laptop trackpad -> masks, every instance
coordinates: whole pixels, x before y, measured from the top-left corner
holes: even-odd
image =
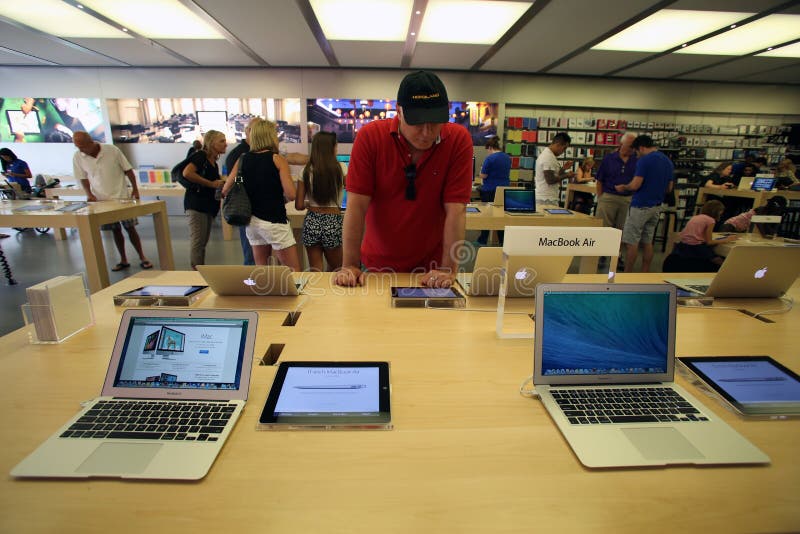
[[[667,427],[663,428],[628,428],[621,430],[646,459],[651,460],[663,459],[664,460],[697,459],[704,457],[693,445],[674,428]]]
[[[160,449],[163,444],[128,443],[103,443],[86,459],[76,471],[80,473],[109,474],[134,474],[143,472]]]

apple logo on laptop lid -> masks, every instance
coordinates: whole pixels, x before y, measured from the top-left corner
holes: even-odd
[[[246,278],[248,279],[244,279],[243,282],[246,286],[251,286],[251,287],[256,285],[256,282],[251,278]]]
[[[757,270],[756,270],[754,274],[754,278],[759,279],[761,279],[765,277],[768,270],[766,266],[762,268]]]

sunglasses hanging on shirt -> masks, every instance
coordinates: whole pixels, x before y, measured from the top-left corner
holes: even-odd
[[[416,194],[415,181],[417,174],[417,170],[416,165],[412,163],[405,167],[405,175],[407,180],[407,184],[405,196],[406,200],[416,200]]]

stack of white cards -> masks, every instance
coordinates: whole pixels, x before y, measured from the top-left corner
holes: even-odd
[[[34,325],[37,340],[41,342],[57,342],[94,323],[90,301],[81,275],[70,276],[59,276],[32,286],[26,289],[29,302],[30,318]]]

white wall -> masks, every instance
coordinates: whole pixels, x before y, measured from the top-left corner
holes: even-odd
[[[406,72],[397,70],[322,69],[147,68],[0,67],[3,96],[76,97],[123,98],[156,97],[243,97],[300,98],[304,104],[306,98],[395,98],[398,84]],[[770,124],[788,119],[795,121],[800,114],[800,88],[792,86],[605,79],[551,76],[454,72],[440,72],[451,100],[500,102],[501,123],[504,116],[505,104],[563,107],[598,108],[689,113],[740,114],[764,118],[763,123]],[[71,174],[72,145],[44,144],[4,144],[28,162],[34,173]],[[131,145],[120,145],[133,165],[153,164],[171,167],[185,155],[186,145]],[[296,148],[304,153],[307,146],[303,144]],[[302,104],[303,122],[306,107]]]

